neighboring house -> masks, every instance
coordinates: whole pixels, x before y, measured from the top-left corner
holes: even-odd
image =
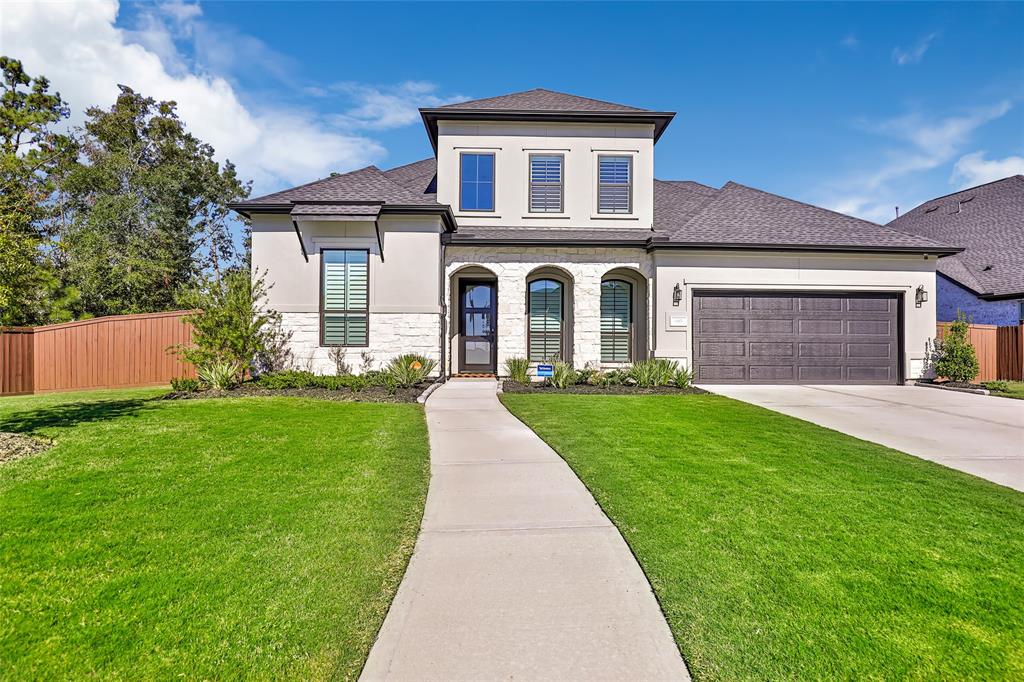
[[[233,208],[252,219],[252,265],[272,286],[268,303],[283,314],[297,364],[332,373],[331,347],[342,347],[352,368],[377,367],[399,353],[416,352],[438,359],[442,374],[501,372],[508,357],[528,357],[533,363],[561,359],[582,366],[615,367],[649,357],[670,358],[693,368],[698,382],[825,383],[897,383],[920,374],[935,328],[935,269],[938,258],[958,251],[944,244],[733,183],[716,188],[689,181],[662,181],[654,179],[654,147],[675,114],[640,109],[540,89],[420,111],[435,157],[385,171],[372,166],[240,203]]]
[[[1016,175],[928,201],[889,223],[890,227],[902,232],[964,247],[961,253],[942,259],[938,264],[937,320],[954,321],[961,310],[976,324],[1017,325],[1024,321],[1024,176]]]

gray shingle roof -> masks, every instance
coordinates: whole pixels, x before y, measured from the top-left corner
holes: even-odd
[[[347,173],[336,175],[310,183],[241,202],[235,205],[240,208],[252,207],[257,208],[262,205],[286,204],[292,202],[383,202],[389,204],[416,205],[436,205],[436,199],[432,195],[413,191],[388,176],[374,165]]]
[[[499,110],[563,112],[641,112],[649,110],[543,89],[537,88],[522,92],[446,105],[437,108],[451,110],[483,110],[492,111]]]
[[[964,247],[964,252],[939,261],[937,271],[979,294],[994,296],[1024,295],[1024,176],[1016,175],[927,201],[887,225],[900,233],[918,235]]]
[[[384,171],[385,175],[393,181],[412,191],[436,200],[436,159],[432,157]]]
[[[296,203],[289,213],[294,219],[309,220],[334,220],[354,217],[367,218],[374,218],[380,213],[381,205],[377,204],[320,204]]]
[[[702,245],[717,244],[734,246],[751,245],[861,249],[942,251],[948,249],[944,244],[918,236],[902,234],[877,224],[731,182],[717,190],[695,183],[661,183],[655,188],[655,222],[656,240],[681,245]]]

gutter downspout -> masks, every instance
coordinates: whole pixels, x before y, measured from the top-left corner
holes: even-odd
[[[300,243],[300,247],[304,258],[307,263],[309,262],[308,254],[305,247],[304,242],[302,238],[301,233],[296,220],[292,219],[293,226]]]
[[[448,377],[447,375],[446,330],[446,322],[447,318],[445,302],[445,251],[446,245],[444,240],[439,239],[440,245],[439,290],[439,332],[440,354],[440,379],[442,383],[446,382]]]
[[[381,262],[384,263],[384,256],[383,251],[382,240],[379,228],[379,220],[375,218],[374,221],[375,230],[380,254]]]

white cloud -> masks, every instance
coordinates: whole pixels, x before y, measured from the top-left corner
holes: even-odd
[[[465,100],[463,96],[442,97],[437,94],[437,86],[433,83],[418,81],[408,81],[394,86],[385,87],[364,85],[358,83],[344,82],[333,84],[329,89],[347,96],[353,100],[353,107],[331,119],[340,125],[346,125],[358,128],[380,130],[404,126],[420,121],[418,107],[434,107]]]
[[[851,33],[845,36],[840,42],[840,46],[850,49],[855,49],[859,47],[860,41],[857,36]]]
[[[1011,108],[1010,101],[1003,101],[990,106],[975,108],[965,112],[940,118],[930,118],[919,113],[913,113],[874,124],[861,124],[861,128],[867,132],[894,140],[897,144],[879,154],[885,160],[873,169],[864,171],[832,183],[830,195],[821,200],[823,204],[835,210],[878,222],[887,222],[894,217],[896,204],[908,209],[913,205],[908,200],[908,188],[916,185],[912,180],[919,174],[934,170],[950,162],[960,154],[978,128],[1005,115]],[[926,196],[909,198],[924,200],[930,197]],[[977,163],[973,166],[968,162],[968,168],[980,167]]]
[[[1013,155],[1000,159],[985,159],[987,151],[977,151],[962,156],[955,164],[950,181],[959,184],[961,189],[976,186],[1018,174],[1024,174],[1024,157]]]
[[[91,2],[59,3],[9,3],[4,6],[0,37],[4,53],[22,60],[29,74],[46,76],[72,107],[75,122],[81,122],[84,109],[92,105],[109,106],[118,95],[117,84],[125,84],[146,95],[177,102],[179,114],[193,134],[214,146],[220,159],[232,159],[244,177],[253,177],[257,191],[269,190],[325,176],[330,172],[348,170],[382,159],[386,152],[379,142],[336,125],[311,112],[295,108],[245,105],[226,76],[194,67],[175,48],[170,32],[151,16],[139,31],[125,31],[115,26],[119,7],[115,0]],[[194,22],[200,11],[180,2],[160,7],[176,22]],[[175,30],[188,31],[187,25]]]
[[[892,55],[893,61],[900,66],[919,63],[922,59],[934,40],[940,36],[939,32],[932,32],[922,38],[911,48],[905,49],[898,46],[893,48]]]

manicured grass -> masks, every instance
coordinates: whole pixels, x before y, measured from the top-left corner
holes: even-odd
[[[55,438],[56,446],[46,453],[0,466],[0,679],[169,678],[343,679],[357,676],[407,563],[418,530],[428,479],[428,449],[425,422],[419,405],[346,403],[287,398],[174,401],[152,400],[161,390],[142,390],[0,399],[0,430],[30,432]]]
[[[1024,382],[1007,382],[1008,386],[1008,391],[999,391],[997,392],[993,391],[993,395],[1024,400]]]
[[[757,407],[716,396],[540,396],[504,394],[503,402],[565,457],[625,536],[651,581],[691,671],[697,679],[848,679],[852,678],[977,679],[1021,679],[1024,674],[1024,494],[907,455]]]

